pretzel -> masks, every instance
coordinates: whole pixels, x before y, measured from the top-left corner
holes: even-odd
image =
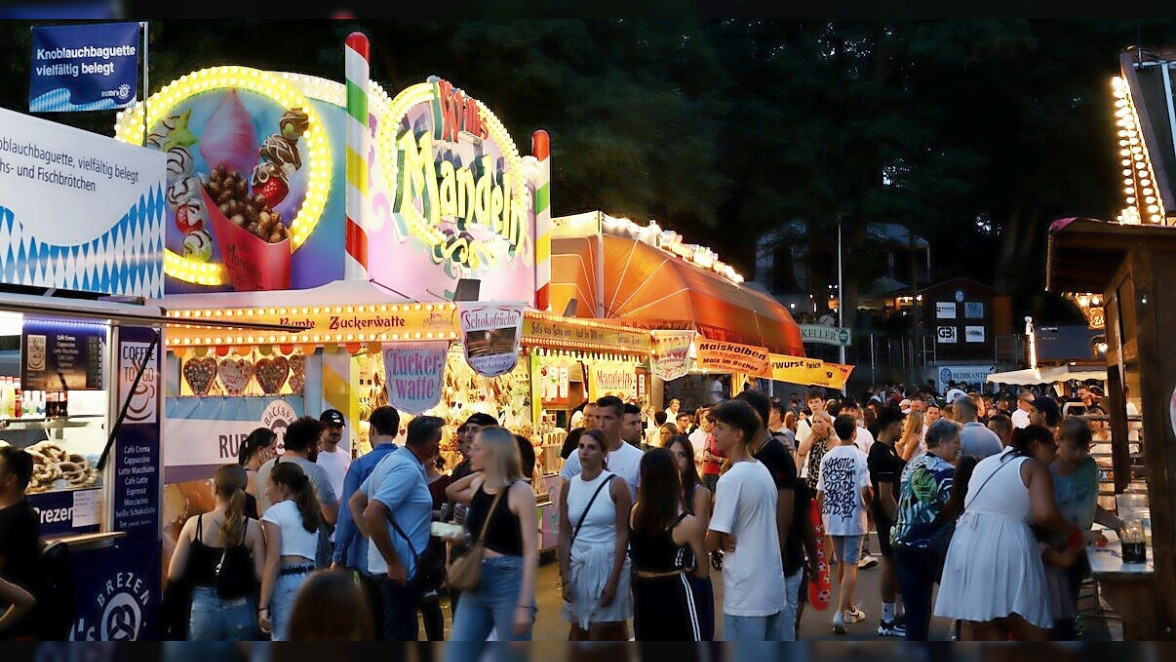
[[[25,449],[32,457],[34,463],[32,479],[28,488],[28,492],[41,492],[51,490],[58,481],[65,481],[67,488],[78,488],[93,484],[97,481],[98,473],[82,455],[70,452],[53,442],[45,441],[31,446]]]

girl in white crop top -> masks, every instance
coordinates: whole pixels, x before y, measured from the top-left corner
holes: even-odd
[[[271,633],[274,641],[286,640],[286,629],[298,589],[314,569],[321,521],[320,507],[310,480],[297,464],[277,462],[267,477],[265,488],[267,497],[273,505],[263,514],[262,522],[266,543],[266,559],[262,582],[258,613],[259,625],[263,631]]]

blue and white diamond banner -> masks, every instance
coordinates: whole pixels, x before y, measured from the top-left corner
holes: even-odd
[[[0,283],[93,292],[103,294],[162,298],[165,213],[166,155],[156,150],[133,146],[93,133],[0,108]]]
[[[137,95],[140,23],[111,23],[34,28],[29,105],[30,112],[57,112],[121,109],[135,102]]]

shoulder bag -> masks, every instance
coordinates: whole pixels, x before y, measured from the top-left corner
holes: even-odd
[[[597,487],[589,501],[586,508],[579,518],[577,524],[574,529],[569,545],[569,550],[575,539],[593,505],[602,490],[609,484],[612,479],[616,477],[616,474],[611,474]]]
[[[930,537],[928,543],[928,549],[937,577],[942,577],[947,554],[955,531],[959,515],[949,520],[945,518],[935,517],[940,521],[940,525]],[[973,496],[973,501],[992,478],[1010,463],[1003,463],[979,486]]]
[[[480,567],[483,556],[484,542],[491,520],[502,497],[513,485],[513,483],[499,490],[485,518],[477,541],[463,553],[452,558],[447,569],[447,577],[449,586],[453,589],[464,592],[473,592],[480,583]]]
[[[413,556],[415,567],[415,573],[409,581],[417,587],[424,593],[438,589],[444,581],[445,577],[444,556],[444,547],[441,543],[441,539],[431,535],[424,551],[419,555],[411,540],[398,524],[390,510],[387,516],[391,525],[399,536],[403,538],[408,545]]]

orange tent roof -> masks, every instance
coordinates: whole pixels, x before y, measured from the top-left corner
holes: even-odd
[[[573,296],[578,300],[577,314],[582,317],[596,317],[598,300],[602,305],[605,317],[639,322],[652,328],[692,328],[711,339],[767,347],[770,351],[796,356],[805,356],[799,328],[785,307],[770,297],[737,285],[717,274],[703,269],[640,241],[604,234],[602,257],[595,237],[554,239],[552,249],[552,307],[559,312]],[[603,260],[603,287],[597,287],[597,267]]]

